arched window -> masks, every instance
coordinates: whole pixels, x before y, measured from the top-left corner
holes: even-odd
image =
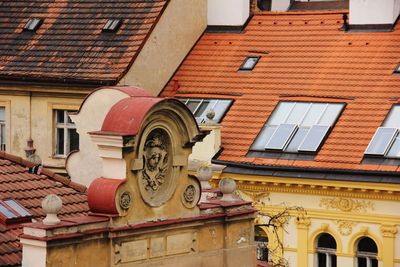
[[[268,239],[267,235],[263,229],[258,226],[255,226],[255,234],[256,252],[257,260],[265,262],[268,262],[268,247],[267,249],[268,243]]]
[[[370,238],[368,237],[363,237],[358,241],[357,246],[357,267],[378,267],[378,262],[376,258],[377,256],[378,251],[376,243]]]
[[[317,256],[316,261],[317,262],[316,266],[319,267],[335,267],[337,266],[337,262],[336,253],[337,245],[335,240],[330,234],[324,233],[318,237],[316,247]]]

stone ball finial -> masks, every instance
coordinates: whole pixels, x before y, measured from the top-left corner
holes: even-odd
[[[196,176],[200,182],[201,184],[201,188],[204,189],[211,189],[211,185],[209,184],[209,180],[211,180],[212,176],[212,167],[207,163],[208,164],[203,164],[197,169],[197,173]]]
[[[233,193],[235,192],[236,188],[236,183],[233,179],[229,178],[223,178],[219,183],[219,187],[223,195],[223,196],[221,199],[221,201],[232,202],[237,201],[237,199],[235,199]]]
[[[214,117],[215,117],[215,113],[213,109],[209,109],[206,114],[206,118],[207,116],[208,120],[213,121]]]
[[[54,194],[48,194],[42,201],[42,208],[45,213],[46,213],[46,217],[43,221],[43,224],[48,225],[54,225],[60,223],[60,219],[57,216],[58,212],[61,210],[62,206],[62,201],[60,197]]]

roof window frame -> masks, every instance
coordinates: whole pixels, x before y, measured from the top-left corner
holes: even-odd
[[[104,25],[102,29],[102,32],[117,32],[120,28],[122,24],[123,20],[121,19],[108,19],[106,23]]]
[[[339,119],[346,105],[344,102],[328,102],[306,101],[279,101],[254,140],[249,150],[249,153],[279,153],[299,155],[316,155],[323,145]],[[295,132],[291,134],[291,136],[282,149],[273,149],[266,146],[273,136],[277,128],[278,127],[283,124],[290,124],[292,123],[298,124],[298,126]],[[320,126],[326,126],[327,130],[320,139],[319,145],[314,145],[315,150],[301,149],[311,130],[315,125]],[[308,116],[313,105],[319,104],[319,108],[322,108],[322,113],[309,117],[314,118],[315,123],[306,122],[311,125],[302,124],[309,120]],[[300,114],[296,123],[288,120],[293,118],[291,114],[295,112],[295,108],[296,104],[304,105],[304,114]],[[279,105],[289,105],[286,108]],[[334,107],[334,105],[339,105],[341,106]],[[301,130],[303,134],[299,134]],[[328,113],[328,106],[330,110]],[[285,108],[283,111],[282,107]]]
[[[393,72],[393,74],[398,75],[400,75],[400,63],[398,63],[395,68]]]
[[[30,211],[13,198],[5,198],[7,199],[0,200],[0,206],[5,209],[14,216],[12,217],[8,216],[2,212],[0,210],[0,220],[3,224],[7,225],[24,223],[26,222],[30,222],[33,217],[33,216]],[[6,202],[10,202],[11,201],[18,207],[17,209],[12,207],[13,206],[9,204]],[[26,213],[21,215],[20,211],[22,211]],[[18,210],[19,208],[21,210],[19,211]]]
[[[400,113],[400,104],[393,104],[382,123],[376,130],[364,152],[364,157],[367,158],[396,159],[399,160],[400,158],[400,149],[394,150],[399,145],[400,141],[400,123],[397,125],[395,125],[396,121],[392,120],[392,116],[393,118],[397,117],[395,113]],[[370,149],[373,143],[379,141],[377,138],[380,138],[379,132],[386,129],[394,129],[394,133],[390,135],[389,139],[383,140],[386,145],[383,149],[384,151],[381,153],[371,153]],[[397,155],[393,155],[394,152]]]
[[[230,108],[233,104],[234,100],[225,98],[203,98],[183,97],[177,98],[190,109],[188,105],[189,101],[199,101],[199,102],[192,112],[192,113],[195,118],[197,123],[200,124],[206,123],[208,120],[206,116],[208,110],[212,109],[215,113],[213,121],[217,123],[221,123],[221,122],[226,115]],[[216,112],[215,108],[222,102],[221,112]],[[201,115],[197,113],[202,110]],[[204,104],[208,105],[204,107],[201,106]]]
[[[44,19],[42,18],[29,18],[25,25],[24,24],[23,31],[30,32],[36,32],[40,27],[43,23]]]
[[[238,71],[243,72],[251,72],[256,66],[260,60],[261,58],[261,56],[253,55],[248,55],[250,56],[246,56],[246,57],[240,66],[238,70]],[[247,62],[252,59],[256,59],[250,67],[246,67]]]

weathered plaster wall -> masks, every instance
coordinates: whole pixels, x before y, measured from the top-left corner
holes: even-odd
[[[356,25],[379,24],[393,24],[397,18],[399,14],[400,0],[378,0],[380,1],[372,0],[350,0],[350,14],[349,16],[351,25]]]
[[[168,5],[143,48],[140,52],[131,68],[119,84],[122,85],[130,85],[142,87],[149,91],[154,95],[158,94],[168,81],[176,69],[204,31],[207,25],[207,6],[205,0],[172,0]]]

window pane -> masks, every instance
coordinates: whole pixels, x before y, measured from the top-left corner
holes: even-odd
[[[319,236],[317,244],[318,248],[325,248],[336,249],[336,242],[334,238],[329,234],[324,233]]]
[[[286,148],[285,151],[292,152],[297,152],[300,145],[303,141],[309,130],[309,128],[307,127],[299,127],[292,139]]]
[[[228,109],[232,101],[230,100],[219,100],[217,104],[215,105],[214,110],[215,114],[214,121],[219,122],[221,121],[225,113]]]
[[[307,113],[302,123],[301,122],[301,126],[309,126],[309,127],[313,125],[318,124],[318,121],[322,115],[327,105],[328,104],[320,103],[313,103],[311,107]]]
[[[18,217],[4,206],[1,203],[0,205],[0,212],[7,218],[15,218]]]
[[[400,128],[400,106],[396,105],[397,106],[393,106],[393,107],[388,115],[386,120],[385,121],[383,126],[387,127],[396,128]]]
[[[204,100],[201,104],[197,109],[194,114],[195,117],[201,117],[206,115],[205,113],[208,111],[210,102],[209,100]]]
[[[5,108],[4,107],[0,107],[0,121],[5,121]]]
[[[358,251],[360,252],[364,252],[377,253],[378,251],[377,247],[375,243],[371,238],[367,237],[363,237],[363,238],[359,240],[357,247]]]
[[[4,202],[13,209],[17,212],[22,216],[30,216],[32,215],[28,212],[17,203],[14,200],[10,199],[9,200],[5,200]]]
[[[76,131],[76,129],[68,129],[69,139],[69,149],[68,154],[71,151],[80,149],[79,148],[79,135]]]
[[[318,253],[318,267],[324,267],[328,266],[326,264],[326,254],[324,253]]]
[[[57,138],[56,143],[56,154],[61,155],[65,154],[64,153],[64,129],[56,129],[57,132],[56,133]]]
[[[400,137],[398,137],[400,136],[396,137],[394,142],[393,143],[386,156],[389,157],[400,157]]]
[[[331,255],[331,267],[336,267],[337,265],[337,256],[335,255]]]
[[[309,103],[296,103],[295,107],[294,107],[285,123],[292,124],[300,124],[307,111],[311,104]]]
[[[195,112],[200,102],[200,100],[191,100],[187,103],[187,106],[190,110],[193,114]]]
[[[365,154],[380,155],[384,155],[396,134],[398,130],[395,128],[391,128],[379,127],[376,132],[374,136],[366,150]]]
[[[326,135],[329,129],[329,126],[317,125],[313,125],[307,135],[304,139],[303,143],[299,146],[299,151],[308,151],[312,152],[317,151],[322,141]]]
[[[268,125],[278,125],[285,122],[286,119],[288,115],[294,106],[296,104],[293,102],[280,102],[277,107],[273,112],[268,121]]]
[[[282,150],[285,146],[297,128],[297,125],[293,124],[280,124],[268,142],[265,147],[267,149],[271,149]]]
[[[318,124],[323,125],[327,125],[332,126],[335,121],[340,113],[344,105],[342,104],[329,104],[321,119]]]
[[[378,267],[378,263],[377,259],[370,259],[371,263],[371,267]]]
[[[56,110],[56,122],[59,123],[64,123],[64,114],[65,116],[64,110]]]
[[[252,149],[257,150],[264,150],[265,148],[266,143],[268,142],[275,131],[277,127],[278,126],[266,126],[268,127],[264,127],[260,134],[259,134],[252,147]]]
[[[358,257],[357,260],[357,267],[367,267],[367,260],[366,258]]]

